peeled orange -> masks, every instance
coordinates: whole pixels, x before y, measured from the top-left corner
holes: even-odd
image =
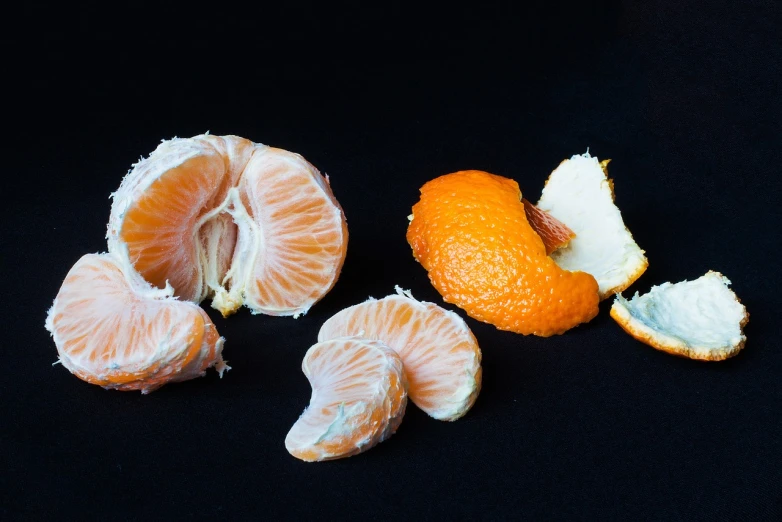
[[[391,436],[397,429],[404,415],[407,402],[407,384],[402,362],[396,353],[380,341],[351,337],[344,337],[317,343],[306,352],[301,368],[313,388],[309,405],[290,430],[285,440],[285,446],[293,456],[306,461],[320,461],[348,457],[365,451]]]
[[[69,272],[50,311],[46,325],[53,336],[63,365],[84,380],[110,388],[151,391],[165,383],[200,376],[208,366],[216,366],[222,375],[225,366],[220,355],[223,343],[208,316],[195,304],[212,295],[212,305],[227,316],[244,304],[254,313],[297,316],[304,313],[334,285],[342,268],[347,246],[347,225],[342,211],[325,178],[301,156],[234,136],[203,136],[165,141],[146,159],[138,161],[115,192],[107,232],[109,254],[84,256]]]
[[[297,316],[304,313],[330,290],[339,276],[347,249],[347,225],[342,211],[330,188],[327,178],[299,155],[233,136],[203,136],[165,141],[147,158],[136,164],[114,195],[107,237],[110,252],[130,263],[150,283],[160,288],[169,283],[180,298],[198,303],[213,295],[212,306],[227,316],[244,304],[254,313]]]
[[[416,405],[434,418],[451,421],[460,418],[472,407],[479,393],[482,379],[481,354],[477,341],[461,317],[434,304],[415,300],[409,292],[404,292],[397,286],[397,294],[378,300],[372,299],[340,311],[325,322],[319,331],[318,340],[322,341],[348,335],[354,335],[381,341],[396,351],[402,360],[409,383],[409,397]]]
[[[69,271],[47,316],[46,326],[53,338],[59,354],[59,362],[82,380],[110,389],[152,391],[169,382],[181,381],[204,375],[206,368],[215,367],[220,374],[227,368],[221,356],[224,339],[220,337],[209,317],[197,305],[173,298],[170,286],[163,289],[154,288],[138,276],[130,266],[107,254],[89,254],[82,257]]]

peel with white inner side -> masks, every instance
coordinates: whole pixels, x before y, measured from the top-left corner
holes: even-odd
[[[562,268],[571,271],[582,271],[590,274],[597,280],[601,300],[615,293],[623,291],[642,275],[648,265],[648,261],[625,225],[620,212],[614,202],[613,184],[606,174],[606,161],[602,162],[586,153],[564,161],[554,170],[547,181],[537,206],[570,228],[576,234],[568,245],[553,252],[550,257]]]
[[[617,295],[610,314],[622,328],[635,338],[659,350],[693,359],[714,361],[723,360],[738,353],[745,345],[746,337],[743,333],[743,327],[748,321],[749,315],[733,291],[728,288],[730,281],[720,273],[711,271],[694,281],[685,281],[674,284],[668,283],[653,287],[647,294],[639,296],[637,292],[631,300],[624,299],[621,294]]]

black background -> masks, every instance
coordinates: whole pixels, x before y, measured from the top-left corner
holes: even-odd
[[[0,425],[0,514],[4,519],[75,519],[82,520],[319,518],[532,519],[779,520],[782,516],[782,353],[779,342],[780,150],[782,55],[779,2],[587,2],[551,0],[513,7],[480,2],[468,7],[275,4],[150,7],[53,8],[40,4],[5,13],[3,54],[5,79],[2,197],[3,371]],[[307,464],[290,457],[282,442],[308,401],[310,390],[299,364],[323,320],[347,305],[389,294],[397,283],[420,299],[443,303],[405,243],[406,218],[423,182],[450,171],[475,168],[515,178],[528,198],[536,201],[545,178],[562,159],[587,150],[602,158],[612,158],[611,173],[625,221],[650,260],[650,268],[631,290],[647,291],[652,284],[696,278],[712,268],[727,275],[751,314],[746,350],[724,363],[702,363],[671,357],[632,340],[608,317],[608,301],[591,323],[554,338],[522,337],[467,319],[484,351],[484,387],[473,410],[455,424],[433,421],[411,404],[397,435],[364,454],[341,461]],[[239,135],[300,153],[328,175],[349,222],[350,242],[344,270],[334,290],[299,320],[238,314],[225,321],[209,310],[226,342],[225,354],[233,371],[163,388],[150,395],[106,391],[82,382],[57,365],[54,344],[42,324],[67,269],[84,253],[104,251],[110,196],[131,164],[166,138],[204,133]]]

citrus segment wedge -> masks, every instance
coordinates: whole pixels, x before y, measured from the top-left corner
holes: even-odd
[[[164,288],[167,282],[175,289],[176,295],[185,300],[199,302],[206,297],[207,289],[204,283],[204,268],[201,261],[199,230],[213,200],[221,190],[225,177],[225,162],[214,148],[196,140],[172,140],[161,144],[150,157],[137,163],[114,195],[107,236],[109,252],[121,257],[126,252],[135,269],[152,285]],[[231,249],[233,245],[226,245],[224,249]]]
[[[355,337],[344,337],[317,343],[307,351],[302,364],[302,369],[312,388],[310,404],[288,433],[285,443],[287,449],[294,457],[307,461],[322,461],[348,457],[365,451],[391,436],[401,423],[407,403],[407,384],[402,362],[396,353],[382,342]]]
[[[135,390],[148,393],[169,382],[182,381],[204,375],[206,369],[214,366],[220,374],[227,368],[221,355],[224,340],[218,334],[214,325],[207,315],[196,305],[174,299],[170,286],[162,290],[152,287],[136,274],[131,267],[122,265],[114,256],[107,254],[89,254],[82,257],[69,271],[47,316],[46,325],[54,340],[61,364],[82,380],[110,389]]]
[[[396,351],[402,360],[409,383],[409,397],[417,406],[436,419],[452,421],[461,417],[472,407],[479,393],[482,379],[481,352],[473,334],[462,319],[456,314],[431,303],[416,301],[409,292],[404,292],[397,286],[397,294],[378,300],[372,299],[340,311],[325,322],[319,331],[318,340],[322,341],[348,335],[356,335],[381,341]]]
[[[348,230],[341,208],[333,195],[327,180],[314,167],[298,154],[274,148],[266,148],[255,153],[247,165],[238,186],[239,200],[234,202],[231,212],[241,211],[234,214],[234,221],[250,220],[246,226],[240,225],[238,243],[228,278],[230,289],[227,295],[221,296],[216,307],[225,313],[222,302],[231,303],[241,299],[255,313],[297,316],[304,313],[333,287],[339,275],[346,253]]]

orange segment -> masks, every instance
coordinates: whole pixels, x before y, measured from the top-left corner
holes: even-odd
[[[199,232],[199,239],[201,243],[201,265],[204,271],[204,283],[209,294],[221,291],[225,276],[230,269],[238,236],[238,230],[230,214],[220,214],[204,223]]]
[[[302,369],[312,388],[310,404],[288,433],[285,442],[286,448],[293,456],[306,461],[320,461],[348,457],[367,450],[389,437],[396,431],[404,415],[407,399],[407,384],[401,360],[395,352],[381,342],[354,337],[345,337],[318,343],[309,349],[303,360]]]
[[[371,299],[363,303],[344,309],[326,321],[319,331],[318,340],[322,341],[348,335],[358,335],[366,338],[380,340],[397,352],[402,360],[409,383],[409,397],[417,406],[436,419],[452,421],[461,417],[471,408],[479,393],[482,379],[481,352],[471,331],[459,316],[432,303],[420,302],[397,287],[398,294],[378,300]]]
[[[415,257],[428,271],[430,280],[446,301],[461,307],[472,317],[494,325],[499,329],[542,336],[560,334],[581,323],[591,320],[598,312],[597,283],[591,275],[581,272],[571,272],[561,269],[547,256],[544,243],[528,222],[517,183],[512,180],[480,171],[461,171],[436,178],[422,186],[420,201],[414,205],[407,236]]]
[[[46,326],[53,336],[62,365],[83,380],[111,389],[136,390],[148,393],[169,382],[185,380],[203,375],[207,368],[215,366],[221,374],[226,367],[221,356],[223,341],[208,316],[194,304],[173,299],[168,292],[154,289],[110,255],[87,254],[70,269],[48,314]]]
[[[545,211],[540,209],[526,199],[522,198],[526,216],[529,223],[533,229],[541,238],[545,246],[547,255],[560,248],[567,246],[571,239],[575,237],[575,233],[565,225]]]
[[[240,242],[233,263],[237,268],[231,279],[232,293],[242,289],[245,302],[253,311],[273,315],[299,315],[304,313],[333,287],[339,275],[346,254],[348,230],[341,208],[334,197],[327,180],[310,164],[299,155],[276,148],[268,148],[256,152],[246,167],[238,188],[244,210],[252,221],[258,247],[248,249],[244,237],[249,239],[254,235],[240,228]]]
[[[133,263],[135,269],[151,284],[163,289],[168,281],[181,299],[199,302],[206,294],[198,233],[201,219],[211,210],[210,205],[221,190],[226,172],[224,159],[215,149],[202,143],[188,140],[177,140],[163,144],[147,159],[140,162],[126,178],[115,195],[109,227],[109,252],[124,256],[123,248],[127,248],[127,256]]]

